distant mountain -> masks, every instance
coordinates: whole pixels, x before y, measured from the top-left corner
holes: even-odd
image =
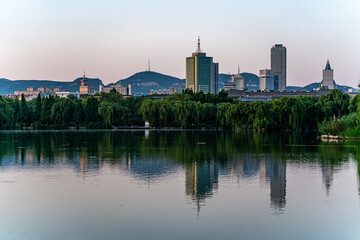
[[[78,78],[71,82],[61,81],[39,80],[15,80],[13,81],[8,79],[0,78],[0,95],[14,94],[14,91],[26,91],[30,86],[36,90],[40,87],[49,88],[53,89],[54,88],[60,88],[60,91],[69,91],[74,92],[79,91],[79,86],[80,88],[82,78]],[[99,85],[103,83],[100,79],[96,78],[95,79],[91,78],[86,78],[87,82],[91,87],[92,85],[97,92],[99,89]]]
[[[150,71],[146,71],[137,73],[125,79],[119,80],[117,83],[124,85],[132,84],[132,93],[138,93],[146,95],[151,90],[167,89],[171,87],[176,87],[185,88],[185,79],[182,79],[159,73]],[[71,82],[61,81],[39,80],[19,80],[13,81],[8,79],[0,78],[0,95],[12,94],[16,91],[26,91],[27,87],[31,87],[35,90],[40,87],[49,88],[60,88],[61,91],[69,91],[74,92],[78,91],[81,84],[81,78],[78,78]],[[244,72],[240,74],[245,78],[246,88],[250,91],[259,89],[259,77],[254,74]],[[288,86],[286,91],[298,90],[311,91],[320,87],[320,83],[313,83],[304,87],[294,86]],[[102,81],[97,78],[86,78],[90,86],[93,86],[97,92],[99,89],[99,85],[103,85]],[[226,74],[219,74],[219,89],[223,89],[223,84],[228,81],[232,75]],[[338,88],[347,93],[350,88],[354,92],[358,91],[358,89],[346,86],[337,85]]]
[[[295,86],[286,86],[286,90],[289,91],[298,91],[303,87]]]
[[[143,71],[145,72],[140,72],[133,75],[125,79],[120,80],[117,82],[125,86],[131,84],[133,93],[146,94],[151,90],[166,89],[173,87],[178,87],[185,88],[185,79],[182,79],[159,73],[150,71]]]
[[[318,83],[312,83],[303,87],[293,86],[287,86],[286,89],[288,91],[294,91],[292,90],[301,91],[312,91],[320,88],[321,82],[316,82]],[[345,92],[349,92],[349,88],[351,92],[357,92],[358,90],[358,89],[343,85],[337,85],[334,81],[334,86],[335,84],[336,88],[341,90]]]

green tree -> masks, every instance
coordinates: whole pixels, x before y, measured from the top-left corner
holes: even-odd
[[[70,94],[66,97],[76,103],[79,99],[78,98],[77,96],[73,94]]]
[[[80,100],[76,102],[74,113],[74,120],[77,124],[81,125],[84,121],[85,117],[85,112],[84,107],[82,101],[83,100]]]
[[[71,121],[72,123],[74,110],[75,109],[75,105],[73,101],[67,98],[57,98],[51,109],[51,121],[56,125],[61,125],[64,127],[68,126]]]
[[[230,109],[231,108],[231,104],[229,103],[220,103],[215,106],[217,107],[216,114],[216,122],[217,126],[225,127],[226,128],[230,126],[230,122],[228,118],[227,120],[226,114]]]
[[[114,111],[115,106],[114,103],[106,101],[102,101],[99,106],[98,111],[100,115],[104,120],[106,126],[108,127],[112,126],[113,123]]]
[[[94,122],[100,122],[101,120],[99,113],[98,114],[99,101],[97,98],[93,97],[90,97],[86,99],[85,104],[85,120],[87,123]]]
[[[116,105],[114,109],[114,111],[113,124],[116,126],[129,126],[133,125],[133,117],[130,109],[127,107],[123,105]],[[142,123],[138,125],[143,125],[143,122],[140,122]]]
[[[41,114],[40,119],[43,124],[43,125],[48,126],[51,124],[51,117],[50,119],[52,106],[55,102],[55,97],[51,95],[42,99]]]
[[[20,116],[19,121],[21,125],[21,126],[25,126],[30,123],[31,119],[32,119],[32,115],[24,96],[24,94],[21,95],[20,108]]]
[[[240,100],[238,103],[231,105],[230,109],[227,111],[225,115],[226,117],[233,127],[240,129],[248,125],[249,104],[241,101]]]
[[[356,95],[350,102],[349,111],[350,113],[357,112],[358,107],[359,103],[360,95]]]
[[[8,102],[1,96],[0,97],[0,129],[7,129],[11,127],[13,121],[13,117],[14,111],[10,106]]]
[[[348,94],[344,94],[342,91],[335,89],[333,90],[332,90],[330,94],[325,95],[321,96],[319,100],[316,104],[316,106],[319,110],[319,121],[322,122],[322,120],[328,120],[334,118],[339,118],[344,115],[347,115],[349,112],[350,98]]]
[[[35,98],[34,102],[34,106],[33,110],[34,114],[33,113],[34,119],[34,121],[40,121],[41,117],[42,100],[40,93],[39,93],[37,97],[38,98]]]

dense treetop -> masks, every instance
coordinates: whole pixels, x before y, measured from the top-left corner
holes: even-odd
[[[320,123],[345,116],[351,113],[357,112],[359,96],[350,101],[349,95],[345,94],[338,90],[334,90],[329,94],[318,98],[301,96],[291,98],[285,97],[268,101],[243,102],[229,98],[224,90],[216,94],[204,94],[203,92],[195,93],[187,89],[183,93],[179,93],[160,99],[153,99],[149,97],[129,97],[125,98],[115,91],[88,96],[77,99],[73,96],[66,98],[50,96],[43,98],[39,95],[36,99],[26,102],[23,96],[21,100],[9,99],[0,97],[0,129],[17,129],[30,127],[34,129],[64,129],[69,127],[98,128],[108,128],[124,126],[144,126],[144,121],[149,121],[151,127],[197,128],[210,127],[263,130],[316,130]]]

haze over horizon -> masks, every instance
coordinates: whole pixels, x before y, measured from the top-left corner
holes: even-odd
[[[270,68],[270,48],[275,44],[284,44],[287,49],[287,86],[302,86],[322,80],[322,72],[328,58],[334,71],[334,77],[337,84],[356,87],[359,81],[360,67],[360,14],[360,2],[353,0],[338,1],[334,0],[300,1],[278,0],[269,1],[261,0],[189,1],[142,0],[124,1],[109,0],[105,1],[87,0],[65,1],[45,0],[0,0],[0,30],[2,34],[0,41],[0,78],[73,81],[85,70],[88,77],[99,77],[106,84],[123,79],[137,72],[146,70],[148,59],[152,60],[150,70],[185,79],[185,58],[196,50],[197,36],[201,35],[201,49],[220,64],[220,73],[236,73],[239,64],[242,72],[250,72],[258,75],[260,69]]]

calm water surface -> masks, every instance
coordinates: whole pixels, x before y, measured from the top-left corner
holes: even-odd
[[[131,239],[309,239],[360,239],[360,196],[359,192],[360,146],[359,142],[333,143],[320,142],[313,135],[292,133],[279,135],[258,134],[242,134],[229,131],[58,131],[20,132],[0,132],[0,240],[33,240],[64,239],[68,240]]]

